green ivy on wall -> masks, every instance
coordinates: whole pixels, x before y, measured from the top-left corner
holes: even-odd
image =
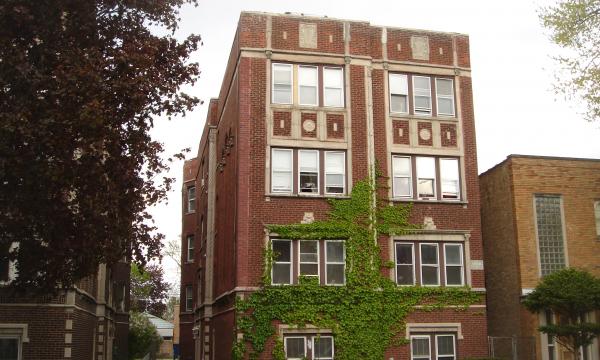
[[[466,288],[422,287],[399,287],[381,272],[382,268],[394,266],[388,262],[382,262],[377,239],[379,234],[388,235],[402,235],[419,227],[409,223],[411,204],[390,206],[388,202],[376,197],[375,180],[363,180],[354,185],[350,199],[328,199],[331,206],[328,220],[307,224],[269,225],[268,230],[283,239],[345,239],[346,253],[346,286],[324,286],[319,284],[317,279],[301,277],[298,285],[271,286],[271,269],[274,256],[269,243],[265,249],[265,268],[262,288],[244,299],[238,298],[236,303],[237,319],[237,331],[233,354],[233,359],[243,359],[248,349],[250,359],[256,359],[264,350],[267,341],[276,334],[273,320],[300,328],[310,325],[331,331],[335,337],[336,359],[383,359],[386,349],[393,345],[405,344],[407,340],[402,336],[406,318],[418,305],[420,310],[430,311],[447,306],[456,306],[458,311],[480,301],[480,296]],[[272,359],[285,359],[282,340],[278,337],[272,354]],[[237,339],[237,334],[242,334],[241,339]]]

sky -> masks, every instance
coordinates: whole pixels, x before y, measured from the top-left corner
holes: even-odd
[[[600,121],[593,123],[586,122],[580,114],[581,105],[556,95],[552,87],[557,66],[551,57],[559,51],[548,39],[548,33],[540,24],[537,11],[540,7],[551,5],[554,1],[503,0],[499,1],[454,0],[450,1],[419,0],[415,1],[397,0],[339,1],[307,0],[299,1],[279,0],[211,1],[199,0],[198,7],[188,6],[182,7],[180,27],[175,36],[183,38],[194,32],[202,37],[203,45],[193,56],[191,60],[199,63],[201,74],[196,85],[182,89],[205,102],[183,118],[156,120],[153,136],[164,144],[167,156],[188,147],[192,149],[187,158],[195,157],[206,117],[208,101],[218,95],[239,17],[240,11],[288,12],[342,19],[367,21],[375,25],[464,33],[470,35],[470,45],[479,173],[483,172],[513,154],[595,158],[600,158]],[[150,210],[161,233],[165,234],[166,240],[179,239],[181,230],[181,177],[183,161],[173,163],[169,175],[178,179],[166,202]],[[162,262],[168,282],[179,282],[175,262],[165,257]]]

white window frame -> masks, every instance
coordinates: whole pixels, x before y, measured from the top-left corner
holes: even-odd
[[[293,178],[294,180],[293,172],[294,174],[294,158],[292,149],[278,148],[272,148],[271,151],[271,193],[290,194],[294,192],[294,183]],[[290,159],[290,167],[289,171],[285,169],[285,172],[289,172],[290,176],[289,175],[290,181],[290,187],[289,191],[285,190],[278,190],[274,188],[274,173],[279,172],[284,172],[284,170],[279,170],[275,169],[274,156],[274,152],[284,152],[289,153]]]
[[[289,285],[293,284],[293,269],[292,264],[294,256],[293,255],[293,244],[292,240],[284,239],[273,239],[270,244],[271,248],[271,251],[273,251],[273,242],[287,242],[289,246],[290,250],[290,262],[284,261],[277,261],[276,262],[274,258],[271,268],[271,285],[278,286],[282,286]],[[289,268],[289,272],[290,274],[288,283],[274,283],[273,281],[274,263],[283,264],[287,264]]]
[[[438,338],[441,337],[452,337],[453,341],[453,352],[452,357],[453,355],[453,360],[456,360],[456,338],[454,334],[436,334],[435,337],[436,358],[437,359],[441,358],[439,357],[441,356],[446,357],[451,355],[447,354],[449,355],[440,355],[439,352],[439,345]]]
[[[452,287],[460,287],[465,285],[464,267],[463,244],[459,243],[443,243],[444,255],[444,278],[445,286]],[[459,247],[460,261],[460,265],[454,264],[448,264],[447,259],[447,250],[446,252],[447,247],[453,247],[451,246]],[[461,282],[460,284],[448,284],[448,267],[457,267],[460,266]]]
[[[412,160],[411,156],[393,155],[392,158],[392,175],[393,175],[392,179],[393,197],[396,198],[413,198],[413,171]],[[394,158],[404,158],[408,160],[409,170],[408,180],[409,182],[409,195],[399,195],[395,186],[394,185],[394,178],[408,178],[405,176],[396,176],[394,164]]]
[[[346,153],[342,151],[324,151],[324,175],[325,179],[324,188],[324,194],[329,195],[336,195],[338,196],[345,195],[346,191]],[[342,181],[342,193],[335,193],[327,192],[327,186],[328,188],[327,179],[327,175],[342,175],[343,180]],[[329,171],[328,168],[328,154],[341,154],[342,158],[343,168],[342,173]]]
[[[394,251],[395,273],[395,282],[397,286],[412,286],[416,285],[416,277],[415,246],[415,242],[394,242]],[[411,245],[412,264],[412,268],[413,278],[412,284],[398,284],[398,278],[397,269],[399,265],[409,265],[407,264],[399,264],[397,257],[397,245]]]
[[[431,357],[431,337],[428,335],[411,335],[410,338],[410,359],[413,360],[432,360]],[[413,339],[427,339],[429,346],[428,345],[429,351],[429,356],[427,357],[420,356],[415,358],[413,354]]]
[[[438,162],[436,161],[436,157],[430,156],[416,156],[416,165],[415,163],[416,171],[416,182],[417,180],[416,189],[415,188],[418,199],[427,199],[427,200],[431,199],[435,200],[438,198],[437,189],[437,176]],[[419,174],[419,158],[426,158],[433,159],[433,182],[432,186],[433,190],[433,197],[420,197],[418,185],[421,178]],[[431,179],[429,178],[423,178],[424,179]]]
[[[297,241],[298,245],[297,268],[298,277],[302,276],[309,277],[320,279],[321,272],[320,265],[320,243],[322,243],[318,240],[299,240]],[[317,261],[315,262],[310,262],[302,261],[301,258],[301,243],[304,242],[316,242],[317,246]],[[317,275],[307,275],[301,274],[301,264],[317,264]]]
[[[409,102],[408,79],[408,75],[404,74],[393,73],[389,73],[388,77],[389,99],[389,109],[390,113],[395,114],[409,114]],[[406,103],[406,112],[397,111],[392,110],[392,99],[393,95],[404,95]],[[394,78],[401,79],[400,87],[402,87],[405,93],[392,93],[392,79]]]
[[[345,107],[345,102],[344,79],[344,69],[341,67],[334,67],[324,66],[323,69],[323,106],[326,107],[342,108]],[[326,74],[328,70],[337,70],[341,72],[341,81],[340,88],[334,87],[326,87]],[[326,102],[327,98],[325,94],[327,88],[335,89],[339,89],[341,92],[341,105],[331,105]]]
[[[453,79],[445,78],[435,78],[436,92],[436,102],[437,116],[441,116],[454,117],[456,112],[455,108],[454,91],[454,81]],[[439,101],[440,98],[450,99],[452,103],[452,113],[442,113],[440,112]],[[440,94],[438,91],[439,88],[438,83],[440,81],[449,81],[451,84],[451,96]]]
[[[298,189],[297,193],[301,196],[317,196],[321,194],[320,183],[320,154],[319,150],[299,149],[297,152],[298,159],[297,178]],[[316,192],[313,193],[309,192],[301,192],[301,180],[302,153],[315,153],[317,162],[316,163],[317,184]],[[292,162],[292,172],[293,170],[293,160]]]
[[[188,235],[186,236],[187,248],[187,263],[195,261],[194,260],[194,235]],[[192,241],[192,245],[190,248],[190,238]]]
[[[185,308],[186,312],[194,311],[193,310],[193,286],[191,285],[186,285],[186,301]],[[189,308],[188,305],[191,305]]]
[[[3,339],[16,339],[18,344],[18,349],[17,358],[18,360],[22,360],[22,355],[23,357],[22,350],[22,345],[24,341],[23,340],[21,336],[22,335],[10,334],[0,334],[0,338]]]
[[[311,339],[312,355],[312,359],[319,360],[333,360],[335,357],[335,342],[333,336],[312,336]],[[315,339],[317,339],[318,338],[322,339],[325,338],[329,338],[331,339],[332,349],[332,357],[325,358],[319,357],[317,358],[315,355]]]
[[[319,73],[318,66],[306,65],[298,65],[298,82],[297,86],[298,98],[298,104],[304,106],[319,106]],[[316,94],[315,99],[315,103],[303,102],[302,96],[302,92],[300,90],[302,86],[309,87],[313,87],[313,85],[305,85],[301,83],[301,73],[303,69],[314,69],[316,73],[316,82],[314,86]]]
[[[440,286],[440,264],[439,243],[419,243],[420,268],[420,282],[421,286],[432,287]],[[424,245],[430,246],[435,246],[436,250],[436,254],[437,262],[435,265],[431,264],[423,264],[423,253],[422,249]],[[435,267],[437,271],[437,284],[424,284],[423,277],[423,267]]]
[[[600,240],[600,200],[596,200],[594,203],[594,216],[596,228],[596,234],[599,240]]]
[[[196,197],[197,199],[196,193],[196,189],[195,185],[192,185],[187,187],[187,213],[194,213],[196,210]],[[191,196],[192,191],[193,189],[193,196]],[[193,210],[192,207],[192,203],[193,205]]]
[[[413,109],[414,115],[419,116],[432,116],[432,96],[431,81],[431,77],[425,76],[413,75],[412,78],[413,102]],[[418,109],[416,105],[416,96],[425,97],[424,92],[425,89],[418,89],[422,91],[417,95],[417,92],[415,86],[416,81],[414,81],[418,78],[428,79],[429,89],[428,87],[429,94],[428,94],[430,106],[427,112],[423,111],[428,109],[420,108]]]
[[[277,63],[273,63],[271,69],[271,103],[276,104],[293,104],[294,98],[293,64]],[[290,102],[275,102],[275,78],[274,73],[276,67],[285,68],[283,67],[289,68],[290,80]]]
[[[304,350],[305,358],[307,354],[307,340],[305,336],[284,336],[284,349],[285,355],[287,360],[301,360],[304,358],[288,358],[287,355],[287,339],[302,339],[304,344]]]
[[[448,158],[444,157],[439,159],[438,164],[439,164],[440,180],[440,185],[441,193],[440,200],[445,201],[460,201],[461,197],[461,185],[460,166],[460,162],[458,158]],[[457,198],[444,198],[444,188],[443,190],[444,182],[444,173],[442,170],[442,161],[456,161],[456,166],[457,174],[458,176],[456,180],[457,184],[456,189],[457,187]]]
[[[325,255],[324,260],[325,268],[324,272],[325,276],[324,282],[326,285],[335,286],[345,286],[346,284],[346,250],[345,241],[343,240],[325,240],[324,247],[324,251]],[[328,264],[337,265],[343,265],[344,267],[343,276],[344,274],[343,283],[341,284],[331,284],[328,282],[327,273],[327,265],[330,265]],[[328,261],[327,250],[327,243],[329,243],[330,242],[341,242],[343,245],[343,262],[338,262]]]

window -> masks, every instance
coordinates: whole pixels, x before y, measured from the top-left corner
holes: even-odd
[[[397,199],[437,200],[444,201],[459,201],[461,197],[460,170],[458,158],[441,158],[430,156],[420,156],[412,157],[404,155],[392,155],[392,185],[393,197]],[[442,181],[437,181],[438,173]],[[412,179],[416,177],[416,181]]]
[[[447,200],[456,200],[460,198],[459,174],[458,163],[458,159],[440,159],[440,167],[441,185],[442,199]]]
[[[345,191],[345,152],[335,152],[325,151],[325,194],[343,194]]]
[[[296,240],[272,239],[271,244],[273,253],[272,276],[272,284],[277,285],[290,284],[297,283],[297,276],[309,276],[317,278],[320,283],[326,285],[341,285],[345,284],[345,244],[343,240]],[[325,269],[325,273],[320,269],[323,265]]]
[[[288,64],[273,64],[272,67],[273,80],[272,101],[273,103],[286,104],[292,104],[292,65]]]
[[[548,360],[554,360],[557,358],[556,355],[556,344],[554,336],[547,334],[545,334],[545,335],[547,339],[547,346]],[[554,319],[553,313],[551,310],[547,310],[544,312],[545,320],[545,325],[549,325],[550,326],[555,324]]]
[[[599,238],[600,238],[600,201],[595,201],[594,206],[595,219],[596,229],[596,233]]]
[[[318,335],[300,335],[286,336],[284,338],[284,349],[287,360],[297,360],[308,359],[309,354],[313,360],[334,360],[334,340],[332,336]]]
[[[298,150],[299,166],[299,179],[300,193],[306,193],[319,194],[319,152],[315,150]]]
[[[324,94],[324,107],[344,107],[343,74],[342,68],[338,68],[324,67],[323,70]]]
[[[414,113],[414,115],[431,115],[432,111],[431,102],[431,81],[429,77],[419,76],[412,76],[413,84]]]
[[[543,195],[535,195],[535,209],[540,263],[541,269],[541,275],[545,276],[565,267],[566,262],[564,249],[561,204],[561,200],[560,196]]]
[[[288,193],[292,192],[293,185],[292,182],[292,168],[293,170],[292,150],[288,149],[272,149],[272,183],[271,190],[275,193]]]
[[[439,277],[439,265],[438,248],[438,244],[421,243],[420,246],[421,275],[421,284],[427,286],[440,286]]]
[[[393,174],[393,191],[394,197],[412,197],[412,190],[411,161],[410,157],[394,156],[392,160]]]
[[[187,262],[193,262],[194,260],[194,235],[189,235],[186,237],[187,243]]]
[[[463,249],[462,244],[444,244],[444,256],[445,270],[446,286],[460,286],[464,285],[463,272],[464,274],[463,265]]]
[[[0,335],[0,359],[9,360],[21,360],[21,340],[20,336],[8,335]]]
[[[190,213],[195,211],[196,207],[195,208],[196,195],[195,186],[189,186],[187,189],[187,212]]]
[[[394,74],[390,73],[389,76],[390,100],[390,111],[393,113],[408,113],[408,84],[407,75],[401,74]]]
[[[410,243],[396,243],[395,249],[396,251],[396,280],[397,284],[402,285],[415,285],[415,271],[414,244]]]
[[[448,79],[436,78],[436,90],[437,112],[438,116],[455,116],[454,106],[453,79]]]
[[[435,158],[431,157],[416,157],[417,181],[417,194],[418,198],[423,199],[435,198],[436,196],[435,190],[436,186],[436,181]]]
[[[298,70],[299,100],[299,105],[318,105],[318,71],[317,67],[311,66],[299,66]]]
[[[455,334],[424,334],[422,335],[413,335],[410,337],[411,345],[411,360],[456,360]]]
[[[345,152],[341,151],[327,151],[303,149],[286,149],[272,148],[271,192],[274,193],[307,195],[343,195],[346,189],[345,172]],[[298,166],[294,167],[294,162],[297,162]],[[324,176],[324,182],[321,180]]]
[[[193,311],[193,290],[192,285],[187,285],[186,288],[186,311]]]

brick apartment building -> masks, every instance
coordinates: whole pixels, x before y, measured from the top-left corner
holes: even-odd
[[[480,176],[482,220],[485,254],[489,334],[493,337],[514,337],[521,342],[516,344],[519,352],[519,359],[557,360],[570,358],[553,339],[537,331],[538,326],[558,321],[551,312],[532,315],[521,304],[521,299],[534,289],[543,276],[568,266],[587,270],[596,276],[600,276],[600,160],[511,155],[505,160]],[[599,338],[587,348],[581,350],[583,360],[599,360]],[[586,315],[589,321],[599,321],[599,312]]]
[[[459,34],[376,26],[363,22],[285,14],[242,12],[218,99],[211,99],[197,157],[186,162],[183,171],[182,257],[180,339],[182,359],[229,359],[235,335],[235,298],[259,289],[263,268],[263,251],[269,240],[290,258],[278,258],[283,267],[273,271],[274,282],[294,284],[300,272],[299,241],[276,238],[266,230],[265,224],[289,224],[326,218],[329,197],[347,197],[356,182],[367,177],[377,162],[389,185],[384,195],[393,203],[414,203],[411,222],[425,225],[423,229],[404,236],[380,237],[379,245],[385,260],[397,265],[383,272],[400,285],[447,286],[467,285],[484,294],[483,255],[468,36]],[[406,336],[412,344],[388,349],[386,359],[454,359],[487,356],[486,305],[482,302],[462,311],[447,308],[429,312],[416,311],[407,318]],[[324,249],[334,246],[321,240],[314,248],[302,250],[318,257],[317,270],[323,284],[331,282],[325,265],[333,263]],[[305,332],[298,337],[307,349],[311,347],[312,335]],[[335,349],[335,337],[325,338]],[[270,358],[271,349],[267,348],[262,358]],[[288,348],[285,330],[282,339]]]
[[[14,264],[5,262],[0,265],[0,360],[55,360],[62,359],[85,360],[113,360],[127,359],[128,352],[129,308],[129,265],[125,263],[117,263],[111,267],[100,265],[97,274],[83,279],[72,289],[59,292],[57,296],[47,296],[35,297],[13,294],[6,285],[16,276]]]

